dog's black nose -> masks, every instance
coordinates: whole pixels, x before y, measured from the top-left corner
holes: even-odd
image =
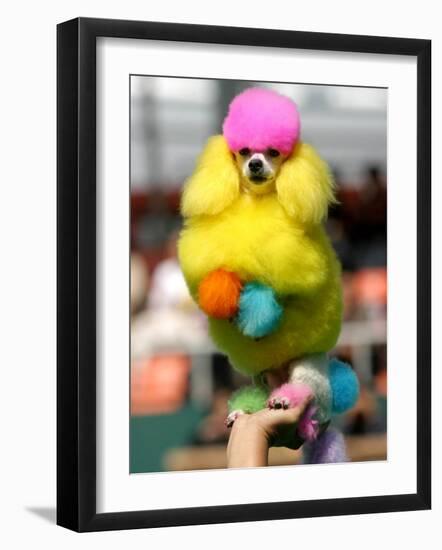
[[[258,159],[253,159],[249,161],[248,166],[251,172],[255,174],[259,173],[262,169],[263,168],[263,164],[262,160]]]

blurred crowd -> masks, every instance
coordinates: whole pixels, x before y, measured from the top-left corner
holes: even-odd
[[[131,472],[145,472],[169,469],[196,469],[222,467],[228,433],[224,423],[227,412],[227,400],[232,391],[249,381],[232,369],[224,356],[217,352],[208,336],[206,319],[190,298],[177,258],[176,244],[181,225],[179,210],[180,193],[183,180],[178,170],[175,177],[180,185],[165,185],[170,173],[158,171],[149,176],[156,185],[131,185],[131,433],[130,450]],[[357,373],[361,386],[360,398],[354,409],[335,420],[348,436],[354,460],[383,459],[386,455],[385,436],[375,439],[386,432],[387,389],[386,332],[387,291],[386,207],[387,197],[385,164],[367,163],[358,178],[351,179],[351,172],[343,173],[335,169],[338,203],[330,210],[327,229],[343,267],[344,321],[341,336],[333,354],[350,363]],[[195,153],[184,148],[185,135],[175,149],[194,161]],[[294,458],[278,455],[273,463],[290,463]],[[152,152],[151,161],[160,158],[161,147]],[[148,132],[152,143],[157,143],[159,136]],[[204,134],[216,133],[204,127]],[[148,110],[153,106],[149,102],[143,107]],[[186,167],[187,175],[191,169],[190,162]],[[349,166],[344,162],[335,166]],[[187,108],[181,110],[189,116]]]

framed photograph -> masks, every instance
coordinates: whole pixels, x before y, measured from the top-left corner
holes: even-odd
[[[431,252],[431,42],[427,40],[243,28],[81,18],[58,24],[57,94],[58,265],[57,278],[57,524],[80,532],[429,509],[431,505]]]

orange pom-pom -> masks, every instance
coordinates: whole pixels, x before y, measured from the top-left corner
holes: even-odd
[[[238,276],[234,273],[221,269],[219,269],[208,274],[201,282],[198,290],[199,304],[202,310],[209,316],[220,319],[227,319],[232,317],[236,314],[242,285]]]

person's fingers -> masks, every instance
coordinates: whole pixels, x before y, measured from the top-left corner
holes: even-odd
[[[303,413],[310,400],[305,400],[305,401],[296,407],[289,409],[280,411],[278,412],[283,412],[288,413],[281,416],[280,425],[291,424],[297,422]]]
[[[286,425],[296,423],[300,417],[303,413],[305,409],[312,399],[312,397],[310,396],[307,398],[294,408],[286,409],[277,409],[267,410],[263,411],[264,415],[263,420],[267,423],[272,426]]]

